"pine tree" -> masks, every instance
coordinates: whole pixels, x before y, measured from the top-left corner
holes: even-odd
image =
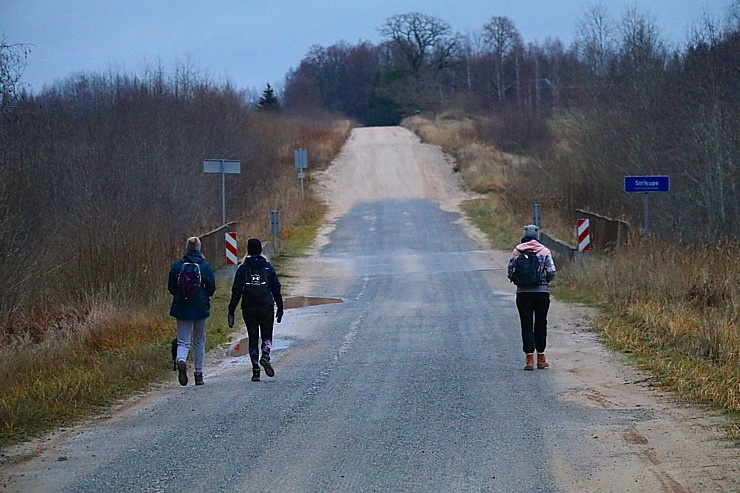
[[[280,103],[273,90],[269,83],[268,83],[260,98],[258,103],[257,108],[262,111],[271,111],[275,112],[280,110]]]

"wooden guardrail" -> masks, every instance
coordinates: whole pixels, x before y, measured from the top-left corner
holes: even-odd
[[[599,252],[609,252],[626,245],[629,239],[629,223],[623,220],[614,219],[588,211],[581,209],[576,210],[579,218],[589,219],[590,231],[590,241],[592,249]]]

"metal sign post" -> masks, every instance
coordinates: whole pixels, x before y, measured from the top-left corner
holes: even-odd
[[[226,203],[225,180],[225,174],[240,174],[240,161],[236,160],[229,160],[221,159],[215,160],[205,160],[203,164],[204,168],[203,169],[204,173],[221,173],[222,191],[222,224],[226,224]]]
[[[277,252],[279,251],[278,239],[280,232],[280,214],[278,210],[271,210],[271,231],[274,251]]]
[[[643,230],[646,234],[648,232],[650,223],[649,218],[649,194],[652,192],[667,192],[670,188],[670,180],[669,176],[659,175],[650,175],[646,176],[624,176],[624,188],[625,192],[635,192],[644,193]]]
[[[532,212],[533,216],[533,224],[541,228],[542,227],[541,220],[541,205],[539,204],[533,204]]]
[[[295,166],[299,171],[298,176],[301,186],[301,194],[303,199],[304,193],[304,186],[303,181],[305,177],[305,170],[308,166],[307,155],[307,150],[303,148],[298,149],[294,150]]]

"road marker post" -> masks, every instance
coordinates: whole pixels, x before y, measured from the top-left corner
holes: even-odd
[[[578,219],[577,222],[578,252],[591,251],[590,234],[590,228],[589,219]]]
[[[225,232],[225,242],[226,264],[229,265],[236,265],[238,262],[237,243],[236,232]]]

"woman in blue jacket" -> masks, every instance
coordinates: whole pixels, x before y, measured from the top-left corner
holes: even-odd
[[[192,340],[194,351],[194,373],[195,385],[202,385],[206,335],[206,323],[210,313],[210,297],[214,294],[216,287],[215,276],[211,266],[201,252],[201,240],[197,237],[189,237],[186,243],[184,256],[173,263],[169,272],[168,285],[168,291],[174,296],[169,314],[177,320],[177,351],[176,358],[179,383],[184,387],[188,382],[186,362]]]

